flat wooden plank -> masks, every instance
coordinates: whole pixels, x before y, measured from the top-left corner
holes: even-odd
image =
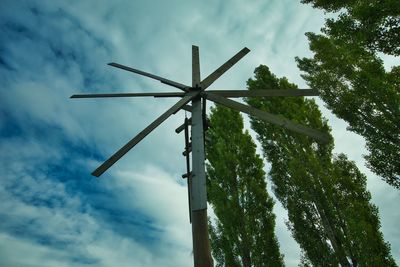
[[[227,97],[263,97],[282,96],[286,97],[291,96],[317,96],[319,95],[318,90],[312,89],[271,89],[267,90],[253,90],[252,91],[246,90],[212,90],[206,91],[220,96]]]
[[[112,62],[114,63],[108,63],[108,65],[118,68],[135,73],[141,75],[157,80],[163,83],[180,89],[187,92],[188,90],[189,92],[189,86],[170,80],[153,74],[149,73],[123,65],[116,63]]]
[[[192,112],[192,106],[190,105],[186,105],[182,107],[182,109],[188,112]]]
[[[216,80],[234,65],[250,51],[247,47],[245,47],[217,69],[203,80],[201,84],[202,89],[206,89],[208,87]]]
[[[192,87],[194,88],[201,85],[200,84],[201,79],[200,76],[200,67],[199,50],[198,46],[192,45]]]
[[[193,178],[191,182],[192,187],[191,192],[191,205],[192,211],[199,210],[207,208],[207,194],[206,187],[205,164],[204,135],[203,121],[202,110],[202,105],[201,98],[196,98],[192,100],[191,132],[192,152],[192,168]]]
[[[204,94],[206,98],[224,106],[237,110],[272,124],[278,125],[289,130],[299,133],[304,134],[316,140],[321,143],[326,143],[330,141],[330,136],[326,134],[311,128],[296,123],[289,120],[255,108],[226,98],[222,96],[217,95],[213,93]]]
[[[185,93],[175,92],[164,92],[166,93],[161,92],[158,92],[154,93],[108,93],[88,94],[76,94],[71,96],[70,98],[76,98],[74,99],[85,98],[104,98],[123,97],[150,97],[148,96],[155,97],[182,97],[186,94]]]
[[[142,131],[127,143],[120,149],[108,159],[94,171],[93,170],[92,175],[98,177],[104,173],[108,169],[131,149],[151,132],[164,121],[175,112],[181,108],[194,98],[200,93],[198,92],[192,92],[194,93],[189,93],[183,98],[174,105],[160,116]]]

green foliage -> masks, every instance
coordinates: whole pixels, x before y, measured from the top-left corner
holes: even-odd
[[[400,113],[400,66],[394,67],[387,73],[384,68],[382,60],[377,57],[377,52],[382,52],[394,55],[400,55],[400,7],[398,0],[374,1],[327,1],[310,0],[303,3],[312,3],[315,7],[324,9],[329,12],[341,12],[337,19],[328,19],[323,30],[324,34],[307,33],[310,44],[310,49],[315,53],[313,58],[297,58],[298,66],[304,73],[303,77],[308,83],[310,87],[320,90],[321,97],[328,107],[334,114],[348,122],[348,129],[364,137],[369,153],[366,157],[368,167],[374,172],[379,175],[388,183],[396,188],[400,188]]]
[[[243,119],[237,111],[218,106],[212,110],[211,118],[211,127],[206,133],[209,139],[206,148],[206,153],[208,161],[207,168],[207,181],[208,201],[212,206],[217,217],[216,225],[210,229],[212,251],[218,266],[283,266],[283,257],[279,251],[279,245],[274,233],[275,223],[275,216],[272,211],[274,203],[266,190],[265,174],[263,170],[263,161],[256,153],[256,147],[248,132],[243,132]]]
[[[379,230],[380,226],[377,208],[370,201],[370,195],[366,188],[366,177],[360,173],[355,164],[342,155],[332,156],[333,141],[326,145],[317,144],[309,137],[286,130],[281,127],[266,123],[251,117],[251,125],[258,135],[265,157],[271,164],[270,175],[275,195],[288,211],[289,220],[287,224],[293,235],[304,253],[300,266],[349,266],[396,266],[391,256],[389,244],[385,243]],[[268,98],[251,98],[247,99],[248,104],[262,110],[283,116],[294,121],[329,134],[330,129],[313,100],[307,100],[301,97],[273,97]],[[261,90],[265,88],[278,89],[298,89],[295,85],[290,83],[284,78],[279,79],[269,71],[268,67],[260,65],[255,71],[255,78],[248,80],[248,90]]]
[[[324,32],[332,38],[356,44],[368,50],[377,51],[396,56],[400,55],[400,6],[398,0],[378,0],[374,1],[342,0],[302,0],[301,3],[311,3],[313,7],[322,9],[328,12],[337,12],[339,16],[335,19],[327,19]]]

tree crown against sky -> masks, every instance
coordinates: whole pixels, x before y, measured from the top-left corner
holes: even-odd
[[[327,19],[325,26],[322,30],[323,34],[307,33],[311,50],[314,54],[313,58],[297,58],[298,66],[304,73],[302,76],[311,87],[319,90],[322,98],[328,108],[338,117],[345,120],[349,125],[348,129],[364,137],[369,154],[365,156],[369,168],[392,186],[400,189],[400,164],[398,160],[400,156],[400,66],[393,66],[388,72],[384,69],[383,61],[377,56],[381,53],[398,56],[400,47],[400,6],[397,1],[302,1],[331,12],[339,12],[338,17]]]
[[[376,206],[370,203],[371,196],[366,187],[366,176],[359,171],[356,165],[343,154],[332,155],[333,139],[327,144],[319,144],[310,138],[258,120],[251,117],[251,125],[258,135],[266,159],[271,165],[270,176],[274,193],[281,203],[287,209],[289,218],[287,225],[304,253],[304,262],[310,261],[314,266],[342,265],[347,266],[359,264],[365,266],[395,266],[390,250],[389,244],[384,241],[380,229],[380,222]],[[326,120],[322,116],[315,102],[301,97],[250,98],[246,101],[252,106],[279,115],[329,134],[330,130]],[[269,71],[268,67],[262,65],[255,69],[255,78],[248,80],[249,90],[262,90],[266,88],[297,90],[297,86],[288,82],[286,78],[278,78]]]
[[[243,120],[239,112],[226,108],[217,105],[212,111],[210,118],[211,128],[206,132],[209,139],[206,147],[208,160],[207,169],[207,178],[208,200],[211,204],[217,217],[215,223],[211,223],[211,239],[213,254],[217,262],[217,266],[283,266],[283,257],[279,251],[279,245],[275,233],[275,216],[272,211],[274,203],[272,199],[267,193],[263,160],[256,153],[256,146],[248,132],[243,130]]]
[[[313,5],[313,7],[321,9],[327,12],[335,12],[338,18],[330,18],[326,20],[326,24],[322,31],[332,37],[354,43],[372,51],[376,51],[398,56],[400,55],[400,6],[397,0],[386,0],[368,1],[346,0],[335,1],[329,0],[302,0],[301,3],[308,3]]]

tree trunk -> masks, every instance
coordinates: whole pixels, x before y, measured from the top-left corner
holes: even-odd
[[[351,266],[346,256],[346,254],[340,241],[336,236],[334,231],[329,220],[326,216],[324,210],[318,207],[317,203],[315,203],[317,207],[317,210],[320,216],[321,220],[322,223],[326,233],[328,236],[334,251],[335,251],[335,255],[337,258],[342,267],[351,267]]]

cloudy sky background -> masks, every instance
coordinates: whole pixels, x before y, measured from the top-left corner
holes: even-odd
[[[278,77],[284,76],[301,87],[306,87],[295,64],[294,56],[311,56],[304,33],[308,31],[318,32],[324,22],[324,14],[294,0],[274,1],[166,1],[13,1],[1,0],[0,5],[0,212],[0,266],[188,266],[192,264],[191,227],[188,221],[186,186],[180,177],[185,171],[184,159],[181,155],[184,144],[183,136],[175,134],[174,129],[183,122],[184,112],[180,112],[166,121],[99,179],[89,175],[96,167],[173,104],[177,99],[136,98],[132,99],[72,100],[68,97],[74,93],[114,92],[148,92],[177,91],[172,88],[149,79],[107,66],[108,61],[127,65],[187,84],[191,83],[191,44],[200,46],[201,73],[203,78],[245,46],[253,50],[233,68],[212,85],[212,89],[244,89],[246,80],[252,76],[255,67],[266,63]],[[336,145],[335,152],[347,154],[368,177],[368,188],[371,192],[373,203],[379,207],[384,238],[391,243],[393,256],[400,263],[400,230],[396,224],[400,221],[400,194],[366,169],[361,155],[366,154],[363,138],[346,131],[346,124],[332,116],[319,102],[326,117],[330,120]],[[285,227],[285,210],[276,202],[277,233],[287,266],[297,266],[299,259],[299,248]],[[400,64],[399,59],[384,56],[386,67]]]

